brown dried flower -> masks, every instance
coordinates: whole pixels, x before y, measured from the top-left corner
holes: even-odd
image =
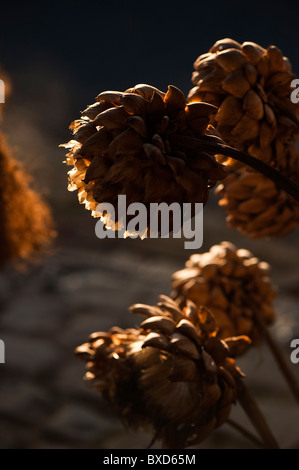
[[[195,70],[191,79],[196,86],[189,92],[188,102],[207,101],[219,107],[215,122],[218,130],[228,144],[242,150],[246,150],[254,156],[258,151],[258,158],[267,158],[269,162],[275,162],[276,167],[284,167],[284,160],[283,145],[292,142],[297,138],[299,130],[298,123],[299,104],[292,103],[290,97],[292,90],[291,83],[295,76],[292,72],[290,62],[276,46],[269,46],[267,50],[252,42],[246,42],[242,44],[228,38],[216,42],[207,54],[200,55],[194,64]]]
[[[213,315],[205,308],[198,309],[190,300],[184,309],[180,309],[174,301],[165,296],[160,296],[160,302],[155,306],[136,304],[129,309],[133,312],[147,316],[138,329],[122,330],[114,327],[107,333],[100,332],[92,334],[88,342],[77,348],[76,355],[88,363],[85,378],[91,385],[99,390],[116,408],[127,425],[147,428],[152,426],[157,439],[161,439],[164,448],[183,448],[197,444],[227,420],[232,405],[236,399],[236,381],[244,375],[236,365],[233,357],[244,349],[250,341],[246,336],[220,339],[217,334],[217,326]]]
[[[237,335],[247,335],[252,340],[252,344],[258,344],[261,339],[261,333],[255,318],[255,311],[259,311],[265,323],[269,326],[274,320],[275,316],[273,301],[276,295],[276,291],[269,277],[269,263],[259,261],[252,253],[244,249],[238,249],[232,243],[223,242],[219,245],[215,245],[210,248],[209,252],[191,255],[187,262],[185,268],[174,273],[172,279],[173,292],[172,296],[183,307],[189,298],[199,307],[204,304],[214,314],[221,338]]]
[[[249,168],[240,167],[231,171],[225,180],[216,187],[215,192],[220,198],[219,205],[225,209],[228,214],[226,219],[229,226],[236,228],[244,234],[254,239],[273,236],[280,237],[284,237],[297,227],[299,223],[299,204],[289,195],[284,191],[280,189],[269,179],[263,175]],[[285,163],[289,165],[288,169],[285,174],[289,174],[292,181],[299,182],[299,153],[295,145],[289,145]]]
[[[109,91],[99,94],[95,103],[82,112],[82,118],[73,122],[70,127],[74,134],[73,140],[63,146],[70,149],[65,162],[74,167],[69,173],[69,190],[78,190],[79,201],[96,216],[104,215],[103,220],[111,228],[115,228],[109,219],[109,215],[95,211],[99,202],[111,203],[116,208],[118,195],[126,195],[126,205],[136,202],[144,203],[147,208],[150,203],[199,202],[205,203],[208,197],[209,189],[226,176],[225,168],[215,160],[214,156],[202,151],[185,149],[177,146],[172,137],[179,135],[202,138],[208,141],[218,139],[213,135],[213,129],[209,124],[210,116],[218,110],[214,107],[206,103],[186,105],[184,94],[177,88],[170,85],[166,94],[152,86],[140,84],[123,92]]]
[[[291,82],[295,78],[289,61],[276,46],[270,46],[266,49],[252,42],[239,43],[231,39],[227,38],[215,43],[207,54],[200,55],[194,64],[192,80],[195,85],[189,93],[188,98],[189,102],[206,101],[219,107],[218,113],[214,117],[211,122],[229,145],[245,151],[279,170],[292,180],[299,183],[299,156],[294,146],[299,134],[298,112],[299,104],[291,102]],[[220,157],[219,161],[226,164],[232,176],[225,180],[217,192],[221,196],[220,205],[224,207],[228,213],[227,219],[229,226],[236,227],[243,233],[253,238],[272,236],[284,236],[299,224],[299,207],[292,197],[279,190],[274,183],[250,168],[231,158]]]
[[[27,173],[22,169],[20,165],[12,156],[3,136],[0,132],[0,219],[1,224],[0,241],[0,266],[12,261],[31,261],[38,256],[48,248],[55,234],[52,217],[48,205],[41,199],[40,195],[30,188],[30,179]]]

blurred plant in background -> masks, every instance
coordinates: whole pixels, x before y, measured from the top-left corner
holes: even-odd
[[[26,170],[13,156],[11,151],[8,146],[4,134],[0,128],[0,223],[1,227],[0,236],[0,264],[4,265],[9,262],[26,263],[39,259],[42,254],[45,254],[50,247],[55,235],[54,223],[50,208],[37,191],[33,189],[32,179]],[[11,88],[9,79],[5,77],[5,99],[7,99]],[[0,105],[2,113],[3,103]]]

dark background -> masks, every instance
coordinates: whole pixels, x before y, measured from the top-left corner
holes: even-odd
[[[183,267],[191,252],[184,249],[182,240],[98,240],[94,234],[95,220],[78,204],[76,194],[67,192],[67,169],[63,163],[65,150],[58,146],[71,138],[68,126],[101,91],[114,89],[122,91],[139,83],[147,83],[166,91],[168,84],[175,84],[187,94],[190,88],[194,60],[221,38],[230,37],[240,42],[253,41],[265,47],[275,43],[290,60],[295,74],[299,72],[298,6],[293,2],[221,2],[113,1],[64,1],[58,3],[20,2],[1,2],[0,42],[1,46],[0,64],[11,80],[12,92],[4,106],[2,126],[15,155],[33,177],[33,186],[45,197],[52,209],[58,235],[51,254],[38,265],[20,273],[10,266],[0,272],[1,335],[6,347],[6,365],[1,365],[0,402],[0,448],[130,448],[146,446],[150,439],[146,433],[126,433],[117,418],[96,393],[83,384],[84,367],[73,355],[74,348],[86,340],[90,332],[109,328],[116,324],[124,328],[137,323],[126,311],[133,302],[155,303],[159,294],[169,294],[171,273]],[[204,212],[204,244],[200,251],[206,251],[215,243],[228,240],[250,250],[260,258],[271,263],[273,280],[280,287],[277,304],[278,319],[272,332],[285,350],[287,361],[290,353],[290,340],[299,335],[298,284],[298,229],[284,239],[251,240],[226,227],[225,216],[212,193]],[[240,361],[248,376],[248,384],[256,394],[268,419],[283,447],[298,447],[298,411],[267,349],[263,347]],[[247,440],[224,426],[201,446],[215,448],[242,448],[250,446]],[[248,425],[240,410],[235,409],[236,417]],[[298,364],[293,371],[298,375]]]

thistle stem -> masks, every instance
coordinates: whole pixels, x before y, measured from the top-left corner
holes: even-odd
[[[192,149],[198,148],[202,151],[206,151],[215,154],[221,154],[230,157],[243,163],[251,167],[271,180],[278,186],[289,194],[299,203],[299,185],[290,179],[278,170],[264,162],[256,158],[245,152],[221,143],[208,141],[203,138],[201,139],[175,134],[170,137],[172,143],[176,146]]]
[[[255,400],[249,392],[247,388],[243,383],[242,379],[236,380],[237,388],[237,398],[251,422],[260,436],[263,442],[266,449],[279,449],[278,444],[269,427],[264,417]]]
[[[293,374],[289,364],[286,359],[281,349],[271,334],[262,317],[260,313],[257,309],[254,309],[255,318],[271,351],[276,360],[277,364],[285,379],[288,384],[291,391],[294,397],[299,405],[299,386],[298,382]]]
[[[228,419],[227,422],[230,426],[238,431],[247,438],[254,443],[257,447],[262,448],[264,448],[264,444],[255,436],[245,428],[243,426],[231,419]]]

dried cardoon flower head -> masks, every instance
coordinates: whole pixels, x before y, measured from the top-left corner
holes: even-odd
[[[244,249],[238,249],[232,243],[223,242],[219,245],[215,245],[210,248],[209,252],[191,255],[187,262],[185,268],[174,273],[172,280],[173,291],[172,296],[182,306],[190,299],[199,307],[203,304],[213,312],[219,331],[219,335],[223,338],[236,335],[247,335],[252,340],[252,344],[258,344],[261,339],[261,333],[255,318],[255,312],[258,311],[268,326],[274,321],[275,315],[273,305],[276,291],[269,277],[269,263],[259,261],[252,253]]]
[[[207,103],[187,104],[183,92],[174,86],[170,85],[166,94],[152,86],[140,84],[123,92],[111,91],[104,92],[98,95],[97,102],[83,111],[81,119],[74,121],[70,127],[74,134],[73,140],[63,146],[70,149],[65,162],[74,167],[69,173],[69,190],[78,190],[79,201],[96,216],[102,216],[104,222],[111,228],[121,228],[109,220],[109,215],[95,209],[99,203],[111,203],[116,208],[118,195],[126,195],[127,206],[132,203],[139,202],[146,205],[164,202],[170,204],[174,202],[182,203],[207,202],[209,189],[226,176],[225,169],[215,160],[214,156],[203,151],[187,149],[174,143],[174,136],[178,135],[202,138],[208,141],[218,139],[213,133],[213,129],[209,124],[210,115],[218,110]]]
[[[30,188],[30,183],[28,174],[22,169],[20,165],[12,156],[7,146],[3,136],[0,132],[0,221],[1,225],[0,240],[0,266],[12,261],[31,261],[38,256],[48,248],[55,234],[53,227],[53,222],[49,207],[34,190]]]
[[[235,227],[244,234],[254,239],[273,236],[280,237],[284,237],[297,227],[299,223],[299,204],[288,194],[284,191],[280,189],[269,179],[263,175],[249,168],[240,167],[231,171],[223,183],[219,184],[214,192],[220,197],[219,205],[225,209],[227,213],[226,221],[229,227]],[[289,165],[284,174],[291,176],[289,178],[299,184],[299,153],[295,145],[290,145],[287,150],[287,156],[285,163]]]
[[[90,338],[89,342],[78,347],[76,352],[79,357],[87,362],[86,380],[100,391],[115,406],[126,424],[144,428],[153,427],[157,439],[161,439],[163,447],[172,448],[182,448],[197,444],[227,420],[232,405],[236,399],[236,381],[244,375],[236,365],[233,357],[244,349],[250,340],[246,336],[222,339],[218,338],[216,322],[213,315],[205,308],[198,308],[189,300],[184,309],[180,309],[174,301],[165,296],[160,296],[160,302],[155,306],[136,304],[129,309],[133,312],[147,316],[138,329],[121,330],[114,328],[107,333],[94,333]]]
[[[298,116],[299,104],[291,102],[292,82],[295,76],[292,72],[290,62],[276,46],[270,46],[266,49],[252,42],[239,43],[231,39],[224,39],[216,42],[209,52],[198,57],[194,64],[195,70],[191,79],[195,85],[189,93],[188,102],[205,101],[220,107],[211,122],[229,145],[245,151],[279,170],[291,179],[299,183],[299,157],[294,145],[299,133]],[[243,233],[253,238],[272,236],[284,236],[299,224],[299,208],[293,198],[277,188],[274,183],[243,164],[233,159],[220,157],[218,161],[225,162],[232,176],[225,180],[218,191],[218,195],[222,197],[220,203],[228,213],[228,224],[239,229]]]
[[[291,83],[295,76],[292,72],[290,62],[276,46],[269,46],[267,50],[252,42],[245,42],[241,44],[231,39],[223,39],[215,43],[207,54],[200,55],[194,64],[195,70],[191,79],[196,86],[189,92],[188,102],[204,101],[212,103],[219,107],[215,120],[217,128],[227,143],[241,150],[248,150],[250,154],[273,161],[280,167],[280,159],[284,160],[283,145],[293,141],[299,135],[298,118],[299,104],[292,103],[290,96],[293,90]]]

